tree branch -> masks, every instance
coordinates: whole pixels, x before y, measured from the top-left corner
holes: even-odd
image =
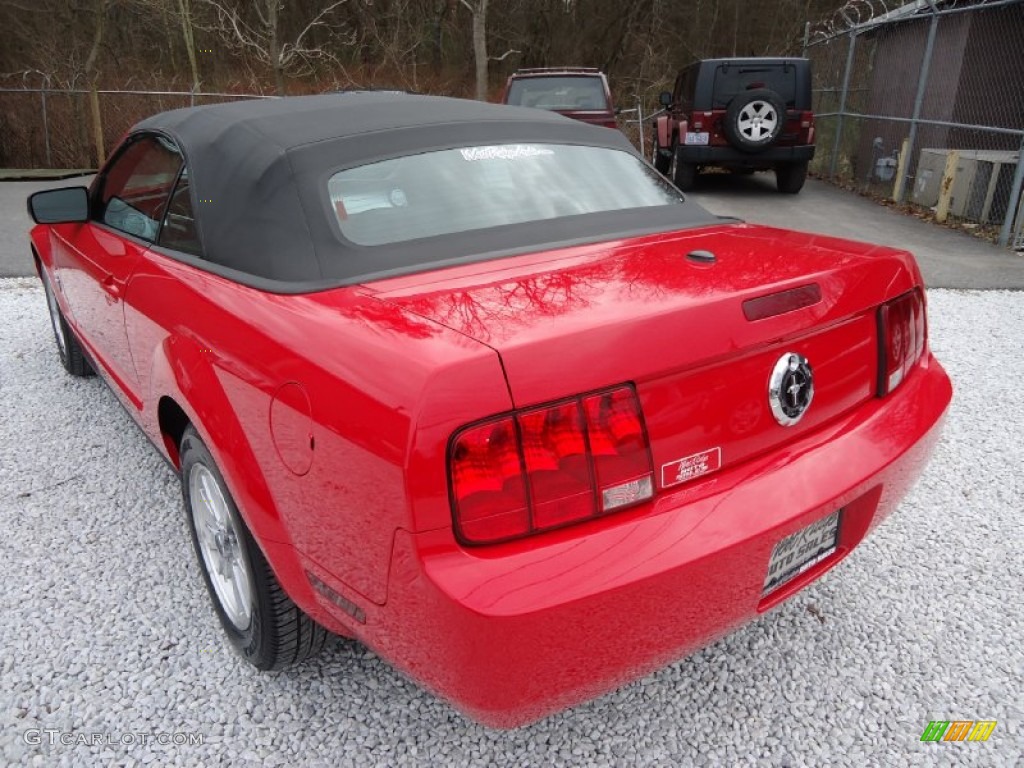
[[[517,49],[510,49],[500,56],[496,57],[489,57],[489,61],[503,61],[509,56],[513,54],[519,54],[522,52]]]

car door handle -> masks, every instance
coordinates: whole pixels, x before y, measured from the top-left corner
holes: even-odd
[[[102,285],[104,289],[112,298],[116,299],[120,298],[121,286],[113,274],[107,274],[102,281]]]

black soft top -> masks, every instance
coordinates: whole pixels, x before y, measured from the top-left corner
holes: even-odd
[[[331,209],[326,180],[337,171],[399,156],[449,148],[519,142],[575,144],[613,148],[637,154],[622,132],[591,126],[545,111],[456,99],[389,92],[348,92],[322,95],[233,102],[164,112],[137,123],[132,132],[157,132],[172,138],[183,152],[189,172],[192,203],[204,253],[202,261],[174,253],[178,258],[268,290],[293,292],[330,287],[389,275],[553,246],[712,223],[717,220],[694,203],[569,217],[369,247],[355,244],[343,238]]]

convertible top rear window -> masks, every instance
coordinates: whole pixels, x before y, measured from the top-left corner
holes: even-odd
[[[395,158],[341,171],[331,176],[327,184],[332,208],[343,236],[357,245],[373,246],[397,243],[423,238],[580,215],[678,204],[684,202],[680,193],[635,156],[623,151],[602,147],[555,144],[504,144],[440,150]]]
[[[188,192],[171,204],[177,243],[163,243],[175,257],[249,286],[281,293],[304,292],[513,255],[713,224],[720,220],[693,202],[682,203],[682,195],[647,166],[622,132],[584,124],[547,111],[447,98],[376,92],[334,94],[227,103],[176,110],[151,117],[133,129],[172,138],[188,163]]]

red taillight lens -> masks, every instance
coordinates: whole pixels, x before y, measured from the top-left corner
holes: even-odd
[[[558,527],[638,503],[653,497],[653,475],[648,443],[636,394],[630,386],[622,386],[613,390],[527,410],[508,417],[464,429],[452,441],[449,463],[456,530],[465,543],[492,543]]]
[[[900,385],[920,358],[925,348],[926,326],[924,301],[920,289],[915,289],[881,306],[879,312],[880,364],[879,395],[885,395]]]
[[[587,425],[602,512],[630,505],[651,497],[653,490],[653,478],[647,440],[636,398],[631,389],[622,388],[611,392],[587,397],[584,401],[587,419]]]
[[[573,402],[520,414],[518,417],[535,527],[543,529],[585,518],[593,514],[593,488],[590,478],[583,423],[578,402]]]
[[[452,449],[450,463],[452,490],[459,503],[459,519],[463,535],[468,539],[482,542],[503,539],[517,535],[529,526],[529,514],[515,425],[512,417],[462,431]]]

